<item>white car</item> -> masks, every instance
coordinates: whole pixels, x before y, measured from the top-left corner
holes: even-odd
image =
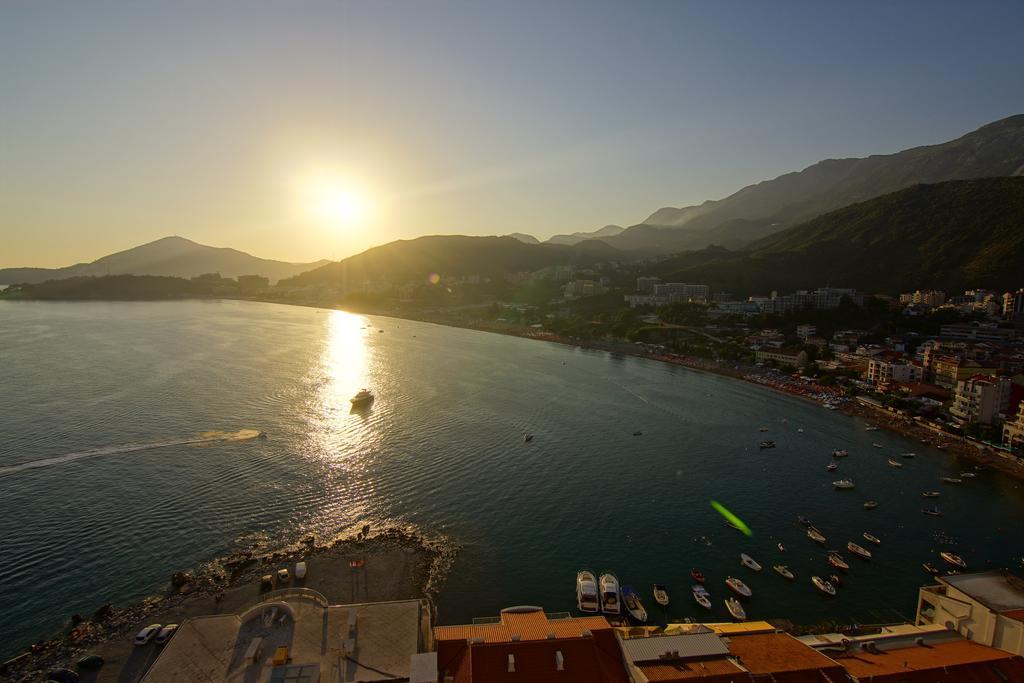
[[[277,579],[279,583],[284,583],[288,582],[289,578],[289,573],[287,568],[283,568],[278,570],[277,575]]]
[[[154,641],[157,645],[161,645],[167,642],[174,634],[178,628],[178,624],[169,624],[160,629],[156,636]]]
[[[146,645],[154,638],[161,629],[161,624],[151,624],[140,631],[136,636],[134,641],[136,645]]]
[[[306,575],[307,567],[306,562],[301,561],[296,563],[294,573],[295,579],[304,579]]]

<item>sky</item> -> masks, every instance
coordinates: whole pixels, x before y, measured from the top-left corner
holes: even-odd
[[[864,156],[949,140],[994,120],[1024,112],[1024,73],[1020,60],[1023,2],[755,2],[518,0],[315,2],[128,2],[0,2],[0,266],[67,266],[175,233],[209,245],[235,247],[259,256],[294,261],[341,258],[374,245],[429,234],[553,234],[635,224],[662,206],[683,206],[725,196],[744,186],[833,157]]]

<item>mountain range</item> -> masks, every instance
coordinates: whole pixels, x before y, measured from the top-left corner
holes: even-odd
[[[1002,291],[1024,286],[1024,176],[952,181],[928,185],[918,185],[829,212],[811,220],[763,238],[736,252],[718,246],[683,254],[658,263],[654,272],[671,281],[699,282],[740,294],[765,293],[773,289],[787,291],[829,284],[875,292],[900,292],[926,286],[957,292],[970,287],[984,287]]]
[[[803,170],[745,187],[726,198],[683,208],[661,208],[642,222],[615,235],[598,238],[621,250],[644,255],[663,255],[715,245],[737,248],[833,210],[915,185],[984,177],[1024,176],[1024,115],[1017,115],[991,123],[952,141],[934,145],[911,148],[894,154],[856,158],[823,160]]]
[[[121,275],[129,274],[180,277],[187,278],[207,273],[219,273],[224,277],[236,277],[240,275],[262,275],[274,282],[320,266],[330,262],[325,260],[309,263],[292,263],[259,258],[235,249],[206,246],[182,237],[171,236],[106,256],[89,263],[83,263],[61,268],[12,268],[0,269],[0,284],[37,283],[51,280],[85,276]]]

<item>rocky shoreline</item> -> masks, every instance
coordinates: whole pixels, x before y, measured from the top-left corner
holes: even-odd
[[[393,526],[371,531],[368,525],[356,530],[351,530],[320,544],[312,534],[285,548],[267,549],[254,545],[212,563],[200,570],[177,571],[171,575],[166,592],[126,606],[102,605],[90,615],[73,614],[63,635],[41,640],[32,645],[23,653],[0,664],[0,679],[15,681],[45,680],[44,673],[60,668],[74,669],[75,662],[85,655],[98,653],[110,662],[111,657],[103,650],[129,646],[141,623],[160,622],[160,615],[187,617],[203,614],[232,612],[233,602],[250,601],[258,593],[261,577],[281,566],[304,560],[345,566],[350,556],[384,558],[389,554],[411,557],[411,585],[395,588],[395,595],[373,596],[377,599],[404,599],[415,597],[427,599],[433,610],[434,599],[458,551],[458,546],[449,539],[429,537],[417,530]]]

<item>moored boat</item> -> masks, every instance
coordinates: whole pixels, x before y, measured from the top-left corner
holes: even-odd
[[[771,449],[776,447],[776,443],[772,440],[767,440],[760,442],[759,447],[761,449]]]
[[[876,426],[872,425],[869,425],[865,427],[865,431],[871,432],[874,431],[878,431],[880,428]]]
[[[869,500],[864,502],[863,507],[864,509],[871,510],[876,508],[880,505],[877,501],[873,500]]]
[[[943,513],[941,511],[938,507],[927,508],[922,509],[922,513],[926,515],[932,516],[941,517]]]
[[[835,489],[840,490],[846,490],[854,488],[854,482],[850,479],[840,479],[842,480],[833,481],[832,483]]]
[[[832,458],[840,458],[847,457],[849,454],[846,449],[836,449],[832,451]]]
[[[795,578],[793,574],[786,565],[774,565],[772,569],[785,578],[792,580]]]
[[[596,577],[590,570],[580,570],[577,575],[576,589],[578,609],[582,612],[588,612],[593,613],[599,611],[600,607]]]
[[[864,539],[876,545],[881,545],[881,540],[875,536],[865,531],[862,535]]]
[[[911,459],[916,457],[916,453],[911,452],[901,453],[901,457],[908,459]]]
[[[830,596],[836,596],[836,589],[830,582],[818,576],[812,576],[811,579],[812,583],[822,592]]]
[[[941,493],[937,491],[923,491],[921,496],[928,498],[933,498],[940,497]]]
[[[752,597],[752,592],[746,584],[740,580],[733,577],[727,577],[725,582],[728,587],[740,596],[747,597]]]
[[[949,564],[964,570],[968,567],[965,562],[959,555],[949,552],[940,552],[939,554],[941,558]]]
[[[657,604],[663,606],[667,606],[669,603],[669,599],[666,586],[662,584],[654,584],[652,590],[653,596]]]
[[[698,604],[706,609],[712,609],[712,606],[709,592],[702,585],[698,584],[692,587],[692,594],[695,600]]]
[[[963,480],[957,478],[945,476],[941,478],[941,481],[945,483],[956,484],[961,484]]]
[[[976,478],[976,474],[972,472],[964,472],[959,476],[962,478],[969,478],[971,479]]]
[[[877,443],[872,443],[872,446],[876,448],[881,449],[885,447],[881,444]]]
[[[599,584],[601,608],[602,612],[610,614],[620,614],[621,610],[619,598],[619,583],[617,578],[612,572],[606,572],[601,574]]]
[[[834,462],[831,462],[826,468],[827,471],[834,471],[838,469],[838,463]]]
[[[785,545],[781,542],[777,544],[777,547],[780,552],[785,552],[786,550]]]
[[[748,555],[743,552],[740,556],[741,562],[743,565],[754,571],[758,572],[762,570],[762,566],[754,560]]]
[[[854,554],[859,556],[864,559],[871,559],[872,555],[871,552],[859,545],[851,541],[847,542],[847,549]]]
[[[725,600],[725,605],[730,614],[738,621],[744,621],[746,618],[745,610],[738,600],[734,598],[729,598]]]
[[[693,568],[690,573],[691,577],[697,582],[702,584],[705,582],[705,578],[701,571],[695,568]]]
[[[848,570],[849,566],[838,552],[831,552],[828,556],[827,561],[832,567],[843,570]]]
[[[807,529],[807,537],[812,540],[819,543],[825,543],[827,538],[816,529],[812,527]]]
[[[890,467],[897,468],[902,468],[903,464],[891,458],[890,457],[887,461]]]
[[[621,591],[622,603],[630,617],[644,624],[647,620],[647,613],[640,601],[639,596],[635,590],[628,586],[622,586]]]

